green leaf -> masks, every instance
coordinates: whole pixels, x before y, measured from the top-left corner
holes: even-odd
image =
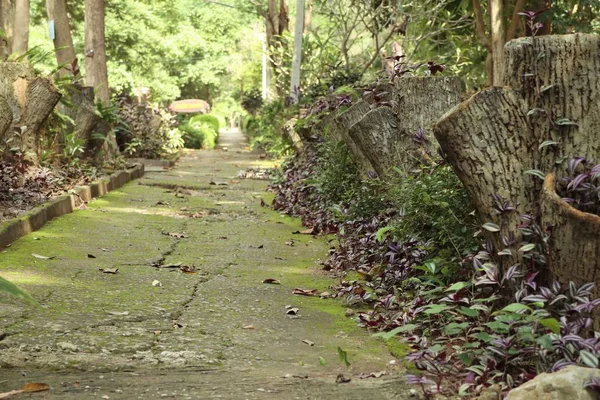
[[[470,366],[472,364],[473,360],[467,353],[460,353],[459,355],[458,353],[458,357],[466,366]]]
[[[488,222],[488,223],[483,224],[483,226],[482,227],[488,231],[493,232],[498,232],[500,231],[500,227],[496,224]]]
[[[501,311],[510,312],[516,313],[516,312],[525,310],[527,311],[531,311],[531,308],[526,305],[519,303],[513,303],[509,305],[508,305],[501,310]]]
[[[530,243],[522,246],[518,251],[521,252],[528,252],[534,249],[535,249],[536,245],[532,243]]]
[[[586,350],[581,350],[579,354],[581,359],[582,363],[591,368],[598,368],[599,364],[599,360],[598,359],[595,355],[590,352]]]
[[[560,322],[554,318],[547,318],[539,321],[543,326],[547,328],[551,331],[556,334],[559,334],[561,329]]]
[[[426,306],[427,309],[423,312],[426,314],[437,314],[442,312],[451,308],[450,306],[441,304],[434,304],[436,305],[432,305]]]
[[[552,343],[553,341],[552,336],[549,334],[540,337],[535,340],[536,342],[544,348],[550,351],[554,350],[554,347]]]
[[[398,327],[388,332],[384,332],[373,334],[372,337],[379,337],[385,339],[383,340],[388,340],[394,337],[400,333],[412,331],[416,329],[418,325],[412,324],[407,324],[400,327]]]
[[[558,145],[559,144],[555,141],[551,140],[546,140],[539,146],[539,150],[543,149],[545,147],[554,145]]]
[[[342,347],[338,347],[337,350],[340,360],[341,361],[345,364],[347,368],[349,368],[351,364],[348,360],[348,356],[347,352],[342,349],[340,348]]]
[[[505,255],[512,256],[513,254],[512,255],[512,250],[511,250],[507,248],[508,249],[505,249],[499,252],[498,253],[499,256],[503,256]]]
[[[392,226],[388,226],[379,229],[376,234],[376,240],[380,243],[382,243],[385,239],[387,237],[386,233],[392,230],[394,228]]]
[[[445,326],[444,330],[447,335],[454,335],[461,334],[464,330],[465,329],[471,325],[467,322],[461,323],[457,323],[453,322]]]
[[[462,306],[459,311],[463,314],[470,317],[476,317],[480,314],[479,313],[477,310],[469,308]]]
[[[545,179],[545,175],[542,171],[533,169],[532,170],[528,170],[524,172],[524,174],[531,175],[539,178],[543,180]]]
[[[325,367],[327,364],[327,363],[325,359],[326,358],[320,357],[319,358],[319,363],[320,365]]]
[[[15,285],[4,278],[0,277],[0,293],[5,293],[22,299],[31,304],[38,304],[29,294],[24,291],[20,289]]]
[[[496,340],[496,338],[484,332],[479,332],[472,335],[473,336],[487,343],[491,342],[494,340]]]
[[[449,292],[453,291],[455,292],[463,289],[468,286],[468,283],[466,282],[460,281],[462,282],[457,282],[455,283],[445,290],[445,292]]]

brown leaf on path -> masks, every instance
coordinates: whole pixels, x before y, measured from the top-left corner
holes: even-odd
[[[261,204],[260,202],[261,207],[266,207],[266,205],[265,201],[261,198]]]
[[[44,383],[29,383],[24,386],[20,389],[24,392],[29,392],[27,393],[46,391],[50,389],[49,385]]]
[[[315,343],[309,340],[305,339],[303,340],[302,341],[302,342],[310,346],[314,346],[315,344]]]
[[[45,256],[34,253],[32,253],[32,256],[38,259],[50,260],[56,258],[56,256]]]
[[[277,257],[273,257],[277,260],[287,260],[285,258],[276,256]]]
[[[318,290],[316,289],[311,289],[313,290],[297,288],[295,289],[294,289],[292,293],[296,295],[311,296],[318,296],[319,294]]]
[[[367,375],[367,374],[362,373],[356,377],[359,379],[378,378],[380,378],[385,375],[386,375],[386,372],[384,371],[380,371],[378,372],[374,372]]]
[[[229,238],[226,236],[221,236],[216,239],[220,239],[225,240]]]
[[[349,383],[351,380],[351,378],[347,377],[346,378],[343,374],[339,374],[336,379],[336,383]]]
[[[299,308],[289,308],[288,310],[287,308],[286,314],[289,315],[297,315],[299,311]]]
[[[177,263],[174,263],[162,265],[158,264],[152,264],[153,267],[158,268],[162,268],[166,269],[173,268],[179,268],[184,264],[181,262]]]
[[[167,202],[162,201],[158,201],[158,202],[154,204],[157,205],[169,206],[171,205]]]
[[[242,182],[239,180],[237,180],[233,179],[235,180],[230,180],[230,183],[235,184],[239,184]]]
[[[99,272],[100,271],[106,274],[117,274],[118,272],[118,268],[111,269],[99,268]]]
[[[252,325],[245,325],[247,326],[243,326],[242,329],[248,330],[252,330],[256,328]]]
[[[93,259],[98,258],[92,254],[87,254],[87,258]]]
[[[189,274],[193,274],[197,273],[197,271],[195,265],[189,266],[185,265],[181,265],[180,268],[180,270],[184,273]]]
[[[272,278],[268,278],[264,280],[263,281],[262,283],[266,284],[270,284],[279,285],[280,283],[280,281]]]
[[[298,230],[291,233],[293,234],[297,234],[310,235],[314,235],[315,233],[314,228],[310,228],[311,229],[301,230],[303,231]]]

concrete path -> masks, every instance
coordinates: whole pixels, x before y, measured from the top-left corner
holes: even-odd
[[[0,275],[22,286],[40,302],[40,307],[30,307],[17,300],[0,295],[0,393],[15,389],[29,382],[46,382],[52,386],[49,392],[18,396],[22,398],[107,399],[142,399],[165,398],[202,399],[397,399],[407,397],[408,390],[389,362],[394,359],[386,348],[344,315],[346,309],[339,300],[292,295],[293,288],[326,290],[333,280],[319,272],[318,259],[327,255],[327,239],[292,234],[301,228],[298,222],[260,206],[261,197],[268,201],[265,181],[237,179],[238,170],[266,164],[246,150],[243,135],[233,131],[222,134],[221,143],[227,150],[190,152],[172,171],[153,167],[142,179],[89,204],[88,208],[52,221],[41,230],[23,238],[0,254]],[[338,359],[338,347],[348,352],[349,369]],[[382,371],[387,374],[380,378],[359,379],[359,375]],[[335,383],[339,374],[353,379],[348,383]],[[299,309],[297,315],[288,315],[286,305]],[[263,284],[268,278],[280,281],[281,285]],[[32,253],[55,258],[39,259]],[[119,270],[115,275],[101,270]],[[185,266],[196,271],[184,273]]]

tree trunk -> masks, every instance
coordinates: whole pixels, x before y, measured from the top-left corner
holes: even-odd
[[[373,170],[381,177],[386,176],[390,169],[396,164],[394,158],[394,151],[397,134],[397,129],[399,122],[395,115],[389,107],[379,107],[369,112],[360,120],[350,127],[348,133],[351,139],[358,147],[373,167]]]
[[[517,229],[519,216],[525,214],[540,216],[543,223],[553,225],[552,234],[556,249],[552,254],[548,264],[554,275],[567,277],[574,265],[593,265],[596,261],[588,258],[589,253],[581,248],[585,242],[569,241],[559,244],[558,239],[572,237],[575,230],[589,232],[595,228],[582,226],[588,218],[580,219],[565,218],[564,206],[540,204],[541,180],[524,172],[533,169],[548,173],[557,172],[559,180],[567,168],[568,160],[579,156],[595,160],[600,160],[600,60],[600,36],[575,34],[571,35],[516,39],[506,44],[506,52],[504,85],[511,88],[495,88],[482,91],[447,114],[436,125],[435,134],[454,169],[465,186],[482,222],[494,222],[501,226],[500,233],[486,232],[487,237],[492,240],[497,251],[503,250],[502,236],[515,235],[517,243],[509,248],[513,253],[512,262],[516,258],[520,237]],[[502,217],[494,211],[493,194],[499,194],[509,201],[517,210]],[[540,146],[548,140],[556,141],[556,145]],[[566,125],[556,124],[561,119],[570,123]]]
[[[30,11],[30,0],[16,0],[15,4],[15,8],[13,28],[12,49],[12,53],[16,53],[18,55],[24,55],[28,50],[29,31]]]
[[[306,32],[310,32],[312,20],[313,2],[313,0],[307,0],[306,5],[306,9],[304,17],[304,31]]]
[[[268,0],[266,18],[265,17],[266,29],[266,36],[267,46],[270,47],[273,43],[274,38],[279,32],[279,20],[277,8],[277,0]]]
[[[105,0],[85,0],[85,29],[86,85],[94,87],[96,91],[96,101],[100,103],[105,107],[110,106],[110,93],[108,84],[108,80],[106,58],[105,33]],[[102,141],[97,149],[96,156],[99,161],[103,155],[111,157],[113,153],[118,151],[118,147],[113,129],[104,121],[99,121],[95,128],[100,133],[106,137],[106,140]]]
[[[561,199],[555,192],[557,178],[555,172],[546,176],[544,187],[541,196],[541,202],[542,222],[544,226],[555,226],[549,242],[551,251],[548,262],[552,272],[552,278],[562,282],[575,281],[583,283],[592,282],[596,284],[595,290],[596,298],[600,292],[600,233],[600,216],[579,211]],[[586,262],[576,262],[581,259]]]
[[[289,12],[288,7],[287,0],[280,0],[279,15],[278,34],[281,36],[284,32],[289,31]]]
[[[48,19],[54,21],[54,31],[55,35],[54,40],[54,44],[58,66],[71,66],[76,59],[71,32],[69,20],[67,12],[67,7],[66,0],[46,0],[46,4]],[[69,71],[69,69],[62,67],[59,72],[59,76],[64,76],[77,71]]]
[[[105,34],[105,0],[85,0],[85,31],[86,85],[96,88],[97,96],[97,100],[105,106],[109,105],[110,97],[107,70],[106,57]]]
[[[490,0],[491,28],[491,48],[493,64],[493,85],[497,86],[501,85],[503,81],[504,65],[504,46],[506,38],[506,33],[504,11],[504,0]]]

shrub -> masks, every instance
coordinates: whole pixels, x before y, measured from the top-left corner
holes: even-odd
[[[208,125],[211,129],[218,134],[220,130],[220,123],[218,118],[214,116],[209,114],[204,114],[206,115],[197,115],[193,117],[189,120],[189,124],[194,125],[199,123]]]
[[[201,149],[210,149],[215,146],[218,135],[210,126],[204,123],[188,123],[180,125],[179,129],[184,132],[183,136],[184,142],[186,148]]]

